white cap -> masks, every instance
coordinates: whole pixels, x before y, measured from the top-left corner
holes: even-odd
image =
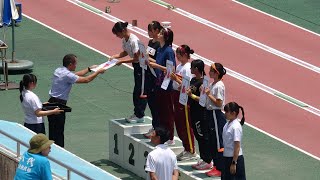
[[[166,22],[161,22],[164,29],[165,28],[170,28],[171,26],[170,27],[171,22],[165,21]]]

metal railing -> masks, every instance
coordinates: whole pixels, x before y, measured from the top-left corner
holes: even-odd
[[[67,180],[70,180],[71,172],[72,172],[86,179],[91,180],[93,179],[70,166],[65,164],[64,163],[59,161],[52,157],[48,156],[48,159],[57,164],[61,166],[67,170]],[[18,159],[20,156],[20,146],[22,145],[28,148],[29,148],[29,144],[25,143],[18,139],[5,132],[1,130],[0,129],[0,133],[15,141],[17,144],[17,151],[16,155]]]

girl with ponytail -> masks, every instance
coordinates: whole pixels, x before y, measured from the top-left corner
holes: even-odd
[[[147,103],[145,96],[141,96],[142,88],[142,83],[144,70],[140,67],[139,62],[139,58],[143,58],[147,55],[142,52],[145,52],[145,47],[136,35],[130,32],[127,28],[129,22],[122,22],[118,21],[120,22],[115,23],[112,29],[112,33],[117,37],[121,39],[122,43],[122,50],[120,53],[112,55],[108,60],[114,59],[118,59],[116,65],[120,65],[124,63],[131,63],[134,69],[133,73],[134,79],[133,100],[134,110],[133,114],[125,119],[129,123],[141,123],[145,121],[144,119],[145,111]],[[148,90],[148,87],[144,88]]]
[[[207,94],[206,110],[205,115],[205,120],[208,124],[209,139],[211,156],[212,157],[206,158],[205,163],[212,163],[211,160],[213,160],[214,164],[214,168],[206,173],[209,176],[221,176],[221,172],[224,166],[223,163],[223,143],[222,134],[223,128],[226,122],[225,116],[222,112],[225,102],[225,86],[222,80],[223,77],[226,73],[226,71],[222,64],[218,63],[213,63],[210,68],[209,74],[213,81],[208,88],[205,89],[205,93]]]
[[[212,166],[211,161],[210,146],[209,141],[208,124],[204,118],[204,114],[206,109],[200,105],[199,106],[199,102],[200,92],[201,92],[200,88],[203,83],[203,79],[206,74],[204,70],[205,65],[203,61],[199,59],[191,61],[191,72],[194,76],[190,82],[190,88],[186,91],[189,97],[188,101],[190,105],[190,113],[194,135],[198,143],[199,150],[200,154],[200,158],[197,163],[192,165],[192,168],[200,170],[210,169]],[[209,162],[210,163],[205,163],[204,159]]]
[[[229,121],[225,125],[223,129],[223,137],[224,151],[223,155],[224,159],[224,174],[222,179],[230,180],[233,179],[246,180],[244,159],[241,145],[242,137],[242,126],[245,122],[244,109],[235,102],[231,102],[226,104],[224,108],[226,119]],[[242,117],[240,121],[238,118],[240,108],[242,112]]]
[[[53,110],[43,111],[42,108],[42,104],[40,100],[36,94],[31,91],[36,87],[37,82],[37,78],[35,75],[31,74],[26,74],[20,82],[20,88],[19,86],[20,95],[20,99],[21,105],[25,115],[24,120],[24,126],[33,131],[36,133],[41,133],[45,134],[45,130],[44,121],[42,116],[46,116],[63,112],[63,110],[59,110],[59,108],[57,108]]]
[[[174,119],[177,133],[179,137],[182,141],[184,149],[181,153],[177,155],[177,161],[197,159],[197,155],[195,151],[194,140],[194,135],[191,123],[190,112],[190,105],[182,105],[179,101],[180,92],[181,80],[184,72],[187,76],[191,77],[193,76],[191,73],[191,63],[189,62],[190,56],[195,51],[187,45],[180,45],[176,50],[176,57],[180,64],[176,67],[176,71],[172,72],[170,76],[173,82],[172,86],[174,91],[173,90]]]

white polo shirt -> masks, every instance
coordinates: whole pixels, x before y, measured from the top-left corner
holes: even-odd
[[[145,171],[152,172],[154,172],[159,180],[170,180],[172,179],[173,171],[176,169],[178,169],[176,156],[172,150],[166,145],[162,144],[158,144],[155,149],[149,153],[147,159],[146,164]],[[147,175],[147,179],[149,180],[150,178],[149,172]]]
[[[126,42],[125,38],[122,39],[122,46],[123,50],[127,52],[130,57],[133,58],[135,53],[137,53],[139,50],[139,44],[142,44],[137,36],[131,33],[130,34],[129,38]]]
[[[52,86],[50,91],[49,92],[49,96],[57,98],[68,101],[70,90],[71,92],[72,85],[76,82],[79,77],[79,76],[70,71],[65,67],[64,66],[56,69],[54,72],[52,80]]]
[[[217,99],[219,99],[223,101],[223,102],[221,107],[216,106],[210,99],[209,97],[207,98],[206,107],[207,110],[213,110],[222,109],[224,107],[225,103],[225,88],[224,84],[221,80],[215,83],[216,84],[211,84],[210,87],[210,94],[214,96]]]
[[[192,63],[188,62],[187,63],[183,65],[181,64],[180,64],[176,67],[176,71],[175,73],[180,76],[182,76],[184,71],[185,71],[186,74],[191,78],[194,76],[191,73],[191,64]],[[179,85],[176,81],[173,81],[173,89],[179,91],[178,89]]]
[[[40,100],[36,94],[29,90],[23,90],[22,93],[23,100],[21,104],[23,110],[25,115],[24,119],[25,123],[30,124],[36,124],[43,123],[43,117],[37,117],[35,113],[36,110],[41,109],[42,109],[42,104]]]
[[[242,127],[239,121],[239,119],[236,119],[231,122],[228,122],[224,125],[222,137],[223,139],[224,150],[223,155],[225,157],[233,157],[234,155],[234,143],[235,141],[239,141],[240,143],[240,147],[239,156],[242,155],[243,155],[242,150],[241,144],[242,136]]]

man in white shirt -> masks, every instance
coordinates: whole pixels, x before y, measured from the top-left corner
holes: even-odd
[[[149,153],[147,158],[145,170],[146,171],[148,172],[147,179],[150,180],[178,180],[178,174],[179,176],[176,156],[172,150],[166,145],[164,143],[169,140],[169,131],[163,128],[159,127],[157,127],[151,137],[151,142],[156,145],[157,145],[155,149]]]

